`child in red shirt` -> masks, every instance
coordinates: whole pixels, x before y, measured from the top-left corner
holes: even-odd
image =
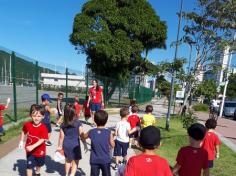
[[[202,144],[202,148],[206,150],[208,153],[208,164],[209,168],[213,168],[213,161],[215,158],[219,158],[219,146],[221,143],[218,136],[214,133],[214,129],[216,128],[217,124],[216,120],[214,119],[208,119],[205,124],[206,129],[207,127],[207,132],[205,136],[204,140]]]
[[[140,154],[136,156],[131,157],[128,162],[125,171],[125,176],[172,176],[172,175],[168,162],[163,158],[157,155],[156,156],[155,150],[159,147],[160,143],[160,130],[157,128],[153,126],[149,126],[147,127],[142,129],[140,133],[140,140],[139,138],[140,145],[144,148],[143,153]]]
[[[139,116],[137,115],[138,109],[139,111],[138,106],[134,105],[133,105],[131,110],[132,114],[128,116],[127,122],[128,121],[130,123],[131,129],[132,129],[138,126],[140,127],[140,123],[141,123]],[[129,145],[131,146],[132,145],[138,146],[137,137],[138,139],[138,131],[135,132],[129,135],[130,139]]]
[[[44,116],[45,110],[41,106],[34,104],[33,104],[30,109],[30,115],[32,119],[32,121],[28,122],[25,123],[22,129],[19,146],[20,149],[24,148],[23,147],[24,139],[26,136],[26,141],[25,146],[27,161],[27,176],[32,176],[34,167],[36,167],[35,175],[40,176],[40,169],[45,163],[46,147],[45,142],[48,138],[48,131],[45,125],[41,122]]]
[[[91,112],[90,105],[88,106],[87,107],[89,96],[86,96],[85,98],[85,102],[84,102],[82,111],[83,111],[86,123],[88,123],[88,120],[91,116]]]
[[[74,99],[74,107],[76,115],[76,118],[79,119],[80,115],[80,106],[78,98],[78,96],[75,96]]]
[[[10,98],[8,98],[7,101],[6,105],[0,104],[0,136],[6,135],[5,134],[3,127],[3,118],[2,111],[8,108],[10,102]]]
[[[176,165],[174,166],[173,173],[175,176],[178,172],[179,176],[201,176],[201,172],[203,169],[203,176],[209,176],[208,161],[207,155],[207,151],[201,148],[201,144],[203,139],[204,139],[206,133],[206,129],[203,124],[195,123],[188,128],[188,132],[190,145],[185,147],[183,147],[179,150],[176,161],[177,161]]]

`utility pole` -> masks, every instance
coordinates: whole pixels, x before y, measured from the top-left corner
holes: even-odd
[[[171,86],[170,99],[169,97],[168,110],[166,120],[166,130],[169,131],[170,114],[171,110],[172,102],[174,91],[174,82],[175,72],[176,71],[172,70]],[[182,16],[183,0],[181,0],[180,15],[179,13],[178,28],[177,35],[176,46],[175,50],[174,61],[176,61],[177,57],[178,48],[179,42],[179,34],[181,22]]]
[[[4,60],[4,64],[5,76],[5,85],[7,85],[7,72],[6,68],[7,70],[6,65],[6,59]]]
[[[11,62],[12,64],[11,59],[11,55],[9,55],[10,57],[9,68],[10,82],[11,84],[12,82],[12,72],[11,69],[12,71],[11,66]]]

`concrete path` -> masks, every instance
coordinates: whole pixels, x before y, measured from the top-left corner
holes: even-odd
[[[17,175],[23,176],[25,175],[26,165],[25,154],[25,150],[21,150],[17,148],[4,157],[0,159],[0,176],[19,176]],[[52,146],[47,147],[47,151],[46,162],[45,166],[42,168],[41,173],[42,176],[48,176],[52,175],[63,176],[64,174],[64,164],[62,163],[56,162],[53,160],[53,156],[55,151],[57,147],[59,132],[55,129],[57,128],[53,128],[53,131],[50,139],[53,144]],[[82,157],[82,161],[80,159],[79,168],[77,172],[77,176],[91,175],[90,174],[90,166],[89,164],[90,152],[85,153],[83,150],[83,146],[81,142]],[[114,128],[116,123],[121,119],[118,115],[110,115],[109,118],[108,122],[106,126],[109,128]],[[128,152],[128,156],[131,156],[135,154],[133,150],[129,148]],[[92,128],[88,125],[83,125],[85,131],[87,131]],[[114,163],[112,163],[112,169],[111,167],[112,175],[113,176],[115,175],[115,171],[113,169]],[[86,141],[90,144],[89,140]]]

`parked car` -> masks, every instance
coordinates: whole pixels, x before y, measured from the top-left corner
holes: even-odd
[[[233,119],[236,120],[236,110],[235,108],[234,115]]]
[[[225,101],[223,109],[223,115],[225,116],[234,117],[235,112],[236,108],[236,101]]]

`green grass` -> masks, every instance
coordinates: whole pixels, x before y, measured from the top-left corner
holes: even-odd
[[[182,129],[182,124],[180,120],[176,118],[172,118],[170,122],[170,132],[168,132],[164,129],[165,127],[165,119],[162,119],[158,120],[158,126],[161,130],[162,139],[160,148],[157,150],[157,154],[162,157],[166,158],[171,166],[174,166],[176,157],[179,149],[183,146],[188,145],[188,139],[186,131],[183,127]],[[210,170],[210,173],[215,176],[231,176],[235,175],[236,171],[236,153],[223,144],[222,144],[220,148],[220,157],[219,159],[214,161],[214,168]]]

